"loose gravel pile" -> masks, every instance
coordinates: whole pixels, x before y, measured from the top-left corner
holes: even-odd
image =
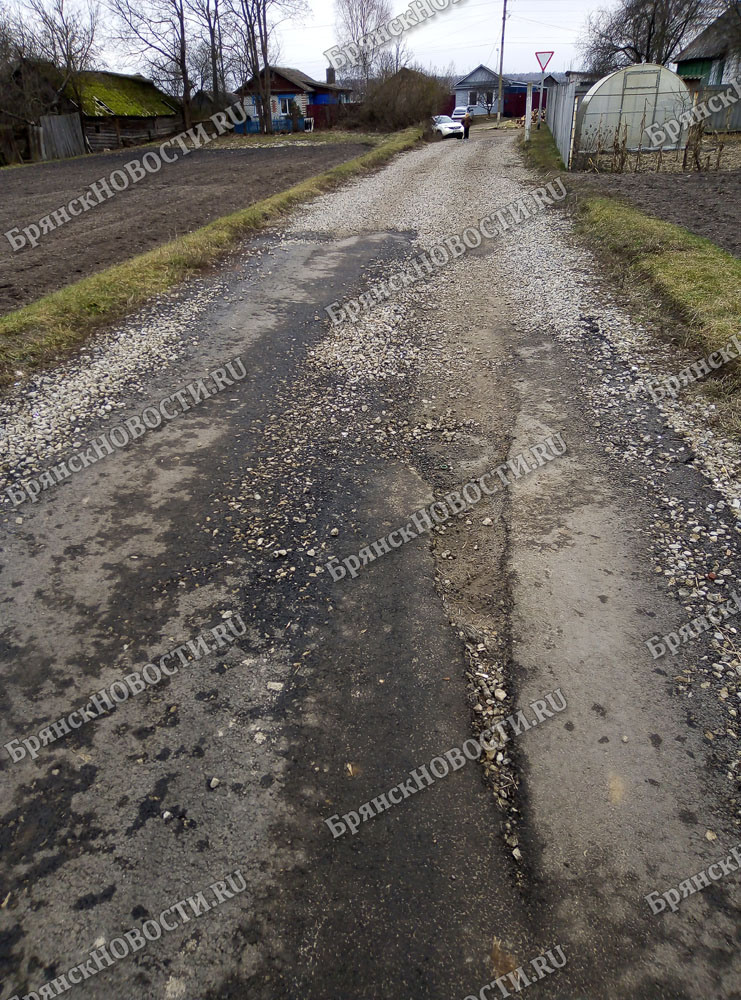
[[[201,286],[182,303],[176,294],[163,305],[159,302],[108,334],[97,337],[73,358],[51,370],[28,377],[19,371],[15,388],[0,403],[0,489],[46,469],[72,449],[85,446],[89,441],[88,430],[93,424],[116,425],[120,420],[120,413],[132,393],[143,392],[144,379],[175,361],[199,341],[194,331],[200,317],[224,289],[218,281]],[[6,496],[1,501],[10,506]]]

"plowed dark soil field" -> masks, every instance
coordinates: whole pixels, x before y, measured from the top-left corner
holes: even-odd
[[[198,150],[192,152],[44,236],[37,247],[27,246],[14,252],[3,232],[33,224],[87,190],[89,185],[142,155],[145,150],[127,149],[113,153],[0,170],[0,315],[104,268],[151,249],[367,151],[367,144],[343,143],[271,148]]]

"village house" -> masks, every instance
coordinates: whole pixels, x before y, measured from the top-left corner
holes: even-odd
[[[292,102],[298,107],[301,119],[312,118],[316,127],[327,127],[337,120],[340,106],[350,101],[351,89],[336,84],[334,68],[327,67],[325,82],[318,81],[299,70],[285,67],[270,67],[271,109],[274,129],[290,128]],[[245,107],[250,118],[245,125],[236,127],[236,131],[259,131],[259,112],[254,77],[237,90],[238,95],[245,98]]]
[[[5,123],[7,129],[12,124],[16,133],[16,146],[26,158],[34,159],[119,148],[169,136],[182,129],[182,113],[179,101],[163,93],[153,82],[138,74],[129,75],[105,71],[82,71],[66,80],[63,71],[46,61],[21,59],[5,85],[10,97],[16,100],[16,114]]]
[[[713,114],[704,120],[706,130],[736,132],[741,130],[741,104],[738,100],[738,82],[741,78],[741,15],[738,8],[728,10],[714,21],[680,52],[676,59],[677,75],[681,77],[695,102],[708,102]],[[720,101],[720,95],[730,90],[731,102]],[[735,89],[730,88],[736,82]]]
[[[216,99],[212,90],[198,89],[191,98],[191,113],[194,120],[204,120],[209,118],[217,112],[227,107],[240,103],[240,99],[237,94],[229,91],[219,93]]]
[[[453,86],[456,107],[468,107],[471,115],[497,114],[498,106],[499,74],[481,64],[465,77],[457,81]],[[528,82],[533,82],[534,104],[537,108],[537,95],[540,84],[540,74],[514,74],[502,78],[503,115],[509,117],[522,117],[525,112],[527,88]],[[556,85],[559,81],[551,74],[546,74],[542,105],[546,108],[547,98],[547,87]]]
[[[690,92],[695,92],[705,86],[729,84],[741,75],[741,17],[736,10],[731,9],[716,19],[676,56],[677,73],[686,83]]]

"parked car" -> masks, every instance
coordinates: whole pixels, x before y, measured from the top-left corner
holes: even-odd
[[[458,106],[453,110],[451,118],[455,121],[459,121],[465,116],[467,112],[473,114],[474,110],[475,110],[473,106]]]
[[[443,139],[449,137],[454,136],[459,139],[463,139],[463,126],[458,122],[453,121],[449,116],[444,115],[433,116],[432,123],[433,133],[440,135]]]

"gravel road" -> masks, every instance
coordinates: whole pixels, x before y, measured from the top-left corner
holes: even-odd
[[[3,996],[23,996],[86,959],[91,952],[239,868],[246,890],[73,987],[88,998],[463,998],[508,995],[491,982],[521,966],[530,972],[529,994],[566,1000],[738,998],[738,877],[731,874],[655,916],[643,897],[675,886],[728,855],[738,841],[738,712],[741,676],[733,618],[655,661],[644,640],[679,628],[731,596],[738,570],[739,449],[714,428],[712,411],[690,387],[676,402],[653,404],[643,381],[693,361],[629,315],[558,206],[547,208],[347,322],[330,325],[324,306],[362,293],[408,266],[413,257],[542,183],[522,165],[512,135],[474,136],[470,142],[427,145],[296,212],[288,225],[246,245],[212,276],[188,285],[90,343],[81,357],[30,379],[22,375],[0,410],[3,488],[46,470],[102,433],[239,355],[248,374],[181,415],[3,515],[3,666],[6,688],[0,743],[36,732],[113,682],[237,613],[247,625],[244,635],[20,762],[1,761],[4,798],[0,876]],[[567,453],[337,582],[325,568],[406,524],[416,511],[559,432]],[[558,688],[567,708],[334,840],[325,821],[386,793],[420,766]],[[549,952],[567,958],[538,979],[530,961]]]

